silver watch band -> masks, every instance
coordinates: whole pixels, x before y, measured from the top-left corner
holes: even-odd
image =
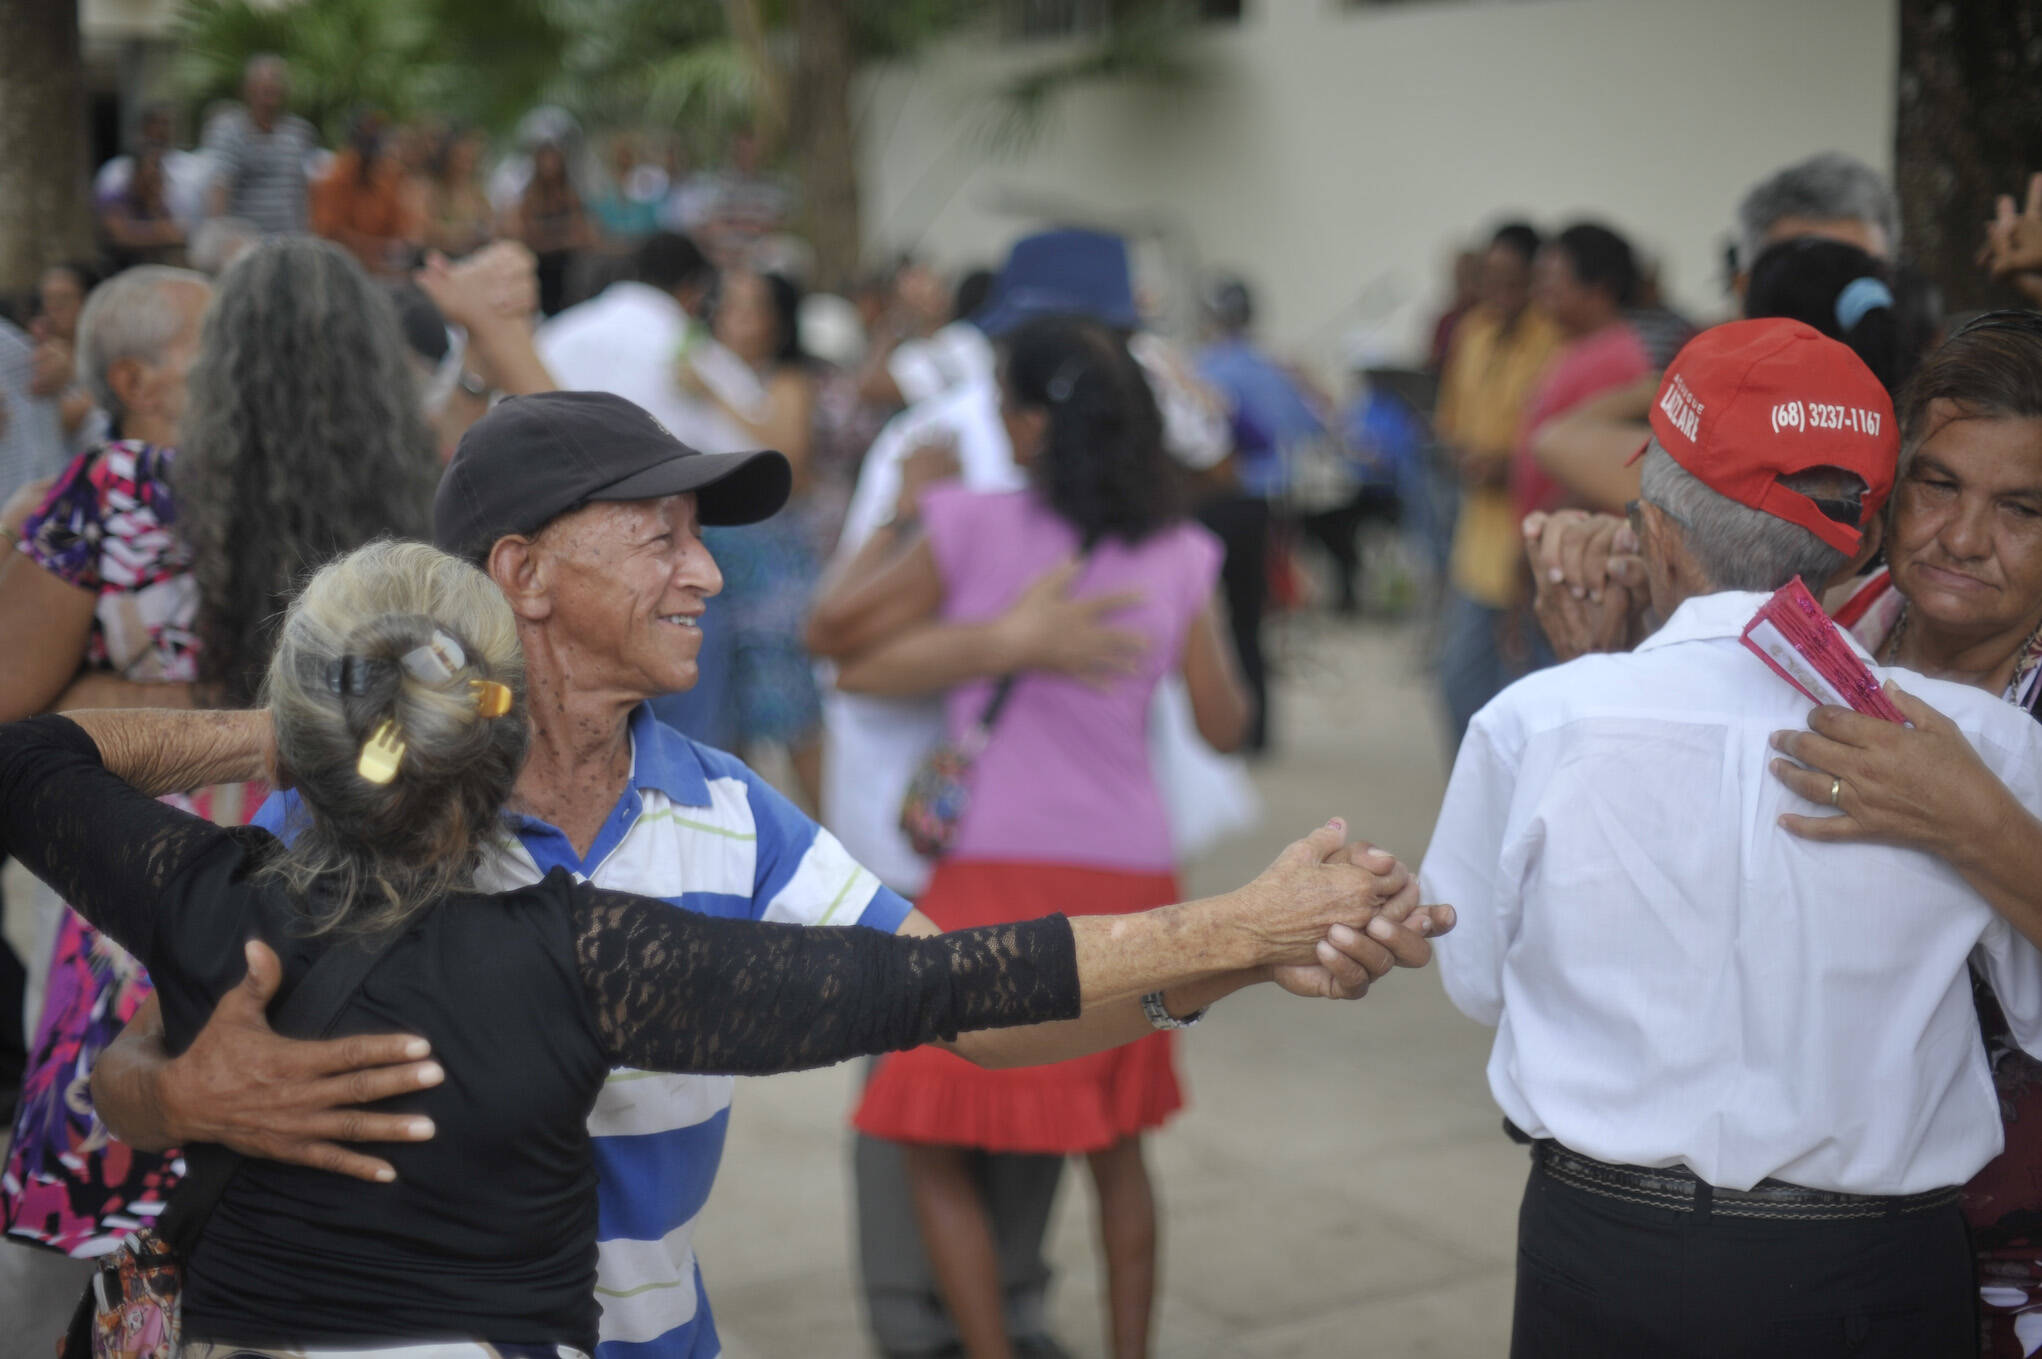
[[[1205,1006],[1180,1019],[1171,1015],[1165,1005],[1163,992],[1157,991],[1143,995],[1141,1002],[1144,1013],[1153,1028],[1162,1031],[1186,1029],[1198,1023],[1206,1013]]]

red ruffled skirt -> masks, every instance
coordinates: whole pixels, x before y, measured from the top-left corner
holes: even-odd
[[[1104,1150],[1131,1135],[1159,1127],[1185,1103],[1173,1061],[1173,1033],[1159,1032],[1107,1052],[1042,1066],[987,1070],[933,1046],[885,1057],[867,1087],[852,1122],[867,1135],[898,1142],[963,1146],[992,1151],[1067,1154]],[[1021,862],[941,861],[918,907],[945,930],[1009,923],[1058,912],[1071,916],[1141,911],[1180,900],[1175,876]]]

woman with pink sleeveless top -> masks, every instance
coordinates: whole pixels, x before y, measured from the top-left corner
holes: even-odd
[[[1176,472],[1163,450],[1160,418],[1142,372],[1117,334],[1087,321],[1051,317],[1014,332],[1003,371],[1003,419],[1030,489],[988,494],[946,484],[923,491],[915,508],[923,535],[889,559],[861,558],[819,607],[836,612],[865,603],[886,622],[837,675],[842,689],[906,695],[946,685],[949,735],[958,741],[983,723],[990,729],[968,776],[969,800],[919,907],[945,929],[1030,918],[1050,909],[1075,914],[1134,911],[1178,900],[1175,857],[1147,742],[1148,711],[1158,683],[1174,671],[1186,679],[1200,733],[1223,751],[1239,746],[1250,712],[1213,602],[1222,547],[1178,508]],[[917,1215],[939,1285],[972,1359],[1008,1356],[994,1246],[969,1158],[974,1150],[1086,1154],[1098,1195],[1115,1359],[1145,1355],[1156,1279],[1156,1215],[1140,1139],[1183,1105],[1168,1031],[1119,1049],[1055,1065],[986,1071],[930,1047],[888,1059],[870,1082],[854,1121],[866,1134],[903,1143]],[[1003,675],[996,645],[985,646],[972,676],[929,664],[928,630],[979,628],[1004,614],[1033,585],[1063,566],[1073,597],[1116,601],[1111,620],[1128,642],[1119,662],[1090,678],[1040,671],[1017,673],[995,705]]]

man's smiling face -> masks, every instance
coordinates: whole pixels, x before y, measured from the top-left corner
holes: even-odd
[[[577,690],[617,690],[642,698],[688,690],[698,681],[699,625],[708,598],[722,589],[722,576],[700,536],[695,495],[681,494],[651,500],[593,503],[554,520],[537,535],[533,546],[550,559],[552,608],[543,626],[575,672],[566,677]]]

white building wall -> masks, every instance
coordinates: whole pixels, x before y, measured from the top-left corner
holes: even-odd
[[[873,257],[910,248],[952,265],[995,262],[1013,237],[1058,218],[1168,225],[1203,264],[1240,268],[1258,288],[1268,336],[1300,357],[1330,369],[1353,332],[1373,328],[1411,353],[1438,303],[1451,250],[1505,214],[1524,214],[1545,228],[1593,213],[1660,260],[1669,297],[1700,320],[1721,316],[1720,259],[1736,199],[1770,169],[1819,150],[1842,149],[1890,172],[1898,39],[1897,0],[1460,0],[1354,10],[1335,0],[1251,0],[1243,23],[1210,28],[1189,47],[1204,74],[1185,90],[1097,84],[1064,95],[1045,134],[1023,153],[1001,155],[984,147],[991,92],[1005,74],[1042,56],[1035,44],[952,43],[906,68],[875,73],[860,90],[859,133],[868,246]],[[1143,275],[1152,286],[1169,275],[1146,248]]]

